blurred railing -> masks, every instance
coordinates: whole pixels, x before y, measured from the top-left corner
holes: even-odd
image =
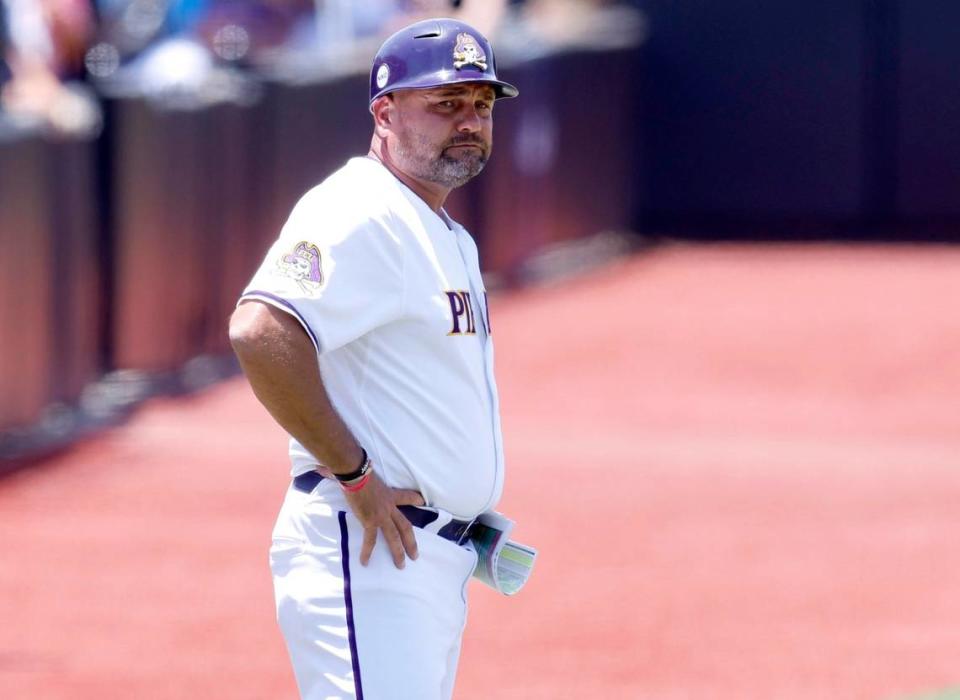
[[[51,143],[36,137],[11,139],[0,136],[0,339],[0,430],[33,425],[42,420],[48,433],[69,431],[70,407],[78,402],[85,387],[99,377],[102,364],[103,275],[102,240],[96,213],[96,157],[94,143],[72,142]]]
[[[372,125],[366,109],[367,76],[354,74],[298,86],[274,82],[259,85],[260,98],[250,103],[171,109],[140,98],[106,99],[104,129],[95,140],[66,142],[32,136],[6,139],[0,150],[0,461],[66,444],[94,428],[123,418],[130,408],[149,395],[191,390],[234,371],[225,330],[237,297],[300,195],[352,156],[367,152]],[[517,64],[508,74],[523,90],[523,99],[498,104],[494,155],[485,174],[452,197],[448,207],[478,238],[484,267],[506,283],[522,281],[529,256],[550,244],[608,230],[626,231],[633,228],[636,209],[631,174],[636,158],[636,94],[611,77],[636,61],[636,49],[552,54]],[[590,84],[594,103],[581,98],[584,84]],[[602,111],[604,128],[596,129],[597,111]]]
[[[960,70],[960,44],[955,40],[960,4],[879,0],[765,4],[634,0],[644,11],[646,42],[636,48],[567,50],[551,54],[515,35],[512,61],[500,62],[503,75],[521,88],[521,99],[497,105],[494,156],[483,175],[450,197],[449,209],[477,236],[484,268],[503,283],[522,283],[531,276],[530,257],[551,245],[608,230],[693,238],[960,240]],[[117,419],[146,395],[194,389],[233,371],[224,330],[235,299],[299,196],[350,157],[368,148],[367,75],[355,73],[314,80],[258,82],[259,98],[192,108],[117,96],[105,100],[105,129],[95,141],[66,142],[0,132],[0,459],[68,442],[91,427]]]

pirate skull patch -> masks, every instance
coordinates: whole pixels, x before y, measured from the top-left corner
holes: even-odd
[[[468,33],[461,33],[457,35],[457,40],[453,51],[454,67],[458,70],[466,66],[471,65],[475,66],[483,70],[487,70],[487,58],[482,48],[477,39]]]

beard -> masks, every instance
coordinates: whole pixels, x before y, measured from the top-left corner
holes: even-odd
[[[404,129],[398,136],[396,147],[398,159],[408,173],[414,177],[450,188],[460,187],[481,172],[487,161],[490,148],[489,144],[478,135],[458,135],[439,146],[424,135]],[[480,149],[464,149],[450,152],[450,148],[464,144],[478,145]]]

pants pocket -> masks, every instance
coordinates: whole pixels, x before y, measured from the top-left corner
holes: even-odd
[[[275,576],[282,576],[289,571],[290,565],[293,560],[304,553],[306,549],[306,544],[303,540],[287,537],[278,537],[274,536],[269,552],[270,567]]]

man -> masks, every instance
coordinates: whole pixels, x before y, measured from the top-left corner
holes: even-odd
[[[370,107],[375,127],[368,156],[355,158],[302,198],[238,305],[230,326],[231,340],[256,396],[291,436],[292,482],[274,530],[271,558],[278,614],[302,697],[437,700],[451,698],[466,611],[465,590],[477,558],[466,537],[471,521],[497,504],[503,485],[503,458],[488,309],[474,241],[442,208],[448,193],[481,172],[492,146],[492,111],[496,98],[517,96],[517,89],[497,78],[491,45],[474,28],[451,19],[416,22],[385,41],[371,69]]]

